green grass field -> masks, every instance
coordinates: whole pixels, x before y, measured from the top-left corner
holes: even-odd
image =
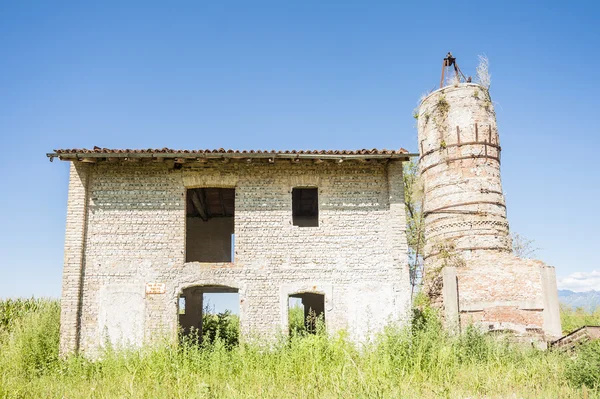
[[[106,351],[97,362],[74,356],[64,361],[58,359],[59,302],[51,300],[0,301],[0,398],[404,398],[409,397],[440,398],[506,398],[585,398],[600,397],[600,343],[586,346],[575,356],[510,344],[469,329],[460,337],[447,337],[431,309],[417,318],[410,329],[389,328],[374,341],[358,347],[349,342],[342,334],[337,336],[293,334],[291,338],[281,337],[277,342],[229,345],[216,334],[214,342],[200,346],[185,340],[179,346],[166,344],[133,351]],[[570,330],[579,322],[592,325],[589,314],[563,310],[563,320],[568,320]]]
[[[581,308],[575,309],[570,309],[567,307],[561,305],[561,322],[564,335],[569,333],[584,325],[600,325],[600,307],[596,308],[594,312],[587,312]]]

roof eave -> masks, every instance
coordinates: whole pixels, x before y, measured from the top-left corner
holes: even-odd
[[[310,159],[337,160],[341,159],[345,160],[360,159],[392,159],[407,160],[412,157],[416,157],[420,154],[408,153],[380,154],[328,154],[260,153],[162,153],[158,152],[138,153],[112,153],[108,152],[104,153],[60,153],[54,152],[45,154],[52,162],[54,158],[67,161],[74,161],[83,159],[100,158],[142,158],[165,159],[221,159],[225,158],[238,159],[258,158],[263,159]]]

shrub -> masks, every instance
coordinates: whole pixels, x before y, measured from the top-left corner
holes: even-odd
[[[218,314],[204,313],[203,316],[203,342],[208,343],[213,343],[217,340],[221,340],[226,347],[230,348],[238,344],[239,338],[239,318],[237,315],[233,315],[230,310],[225,310],[227,311]]]

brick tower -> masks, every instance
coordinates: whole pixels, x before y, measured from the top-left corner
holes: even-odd
[[[476,84],[462,83],[442,88],[428,95],[420,104],[418,118],[418,129],[420,157],[419,167],[424,188],[424,219],[426,243],[423,250],[425,262],[425,288],[435,304],[443,307],[448,328],[457,330],[469,323],[475,323],[487,330],[509,330],[521,333],[543,333],[547,336],[559,336],[561,332],[555,272],[554,268],[536,260],[516,258],[513,254],[500,175],[500,145],[494,109],[488,90]]]

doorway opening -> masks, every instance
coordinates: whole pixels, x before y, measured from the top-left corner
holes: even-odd
[[[311,293],[299,293],[288,296],[288,318],[290,335],[317,334],[325,331],[325,297],[323,294]]]
[[[217,339],[222,341],[228,347],[237,345],[239,338],[239,296],[238,289],[225,286],[195,286],[184,289],[178,299],[178,315],[181,338],[183,342],[198,344],[203,343],[214,343]]]

